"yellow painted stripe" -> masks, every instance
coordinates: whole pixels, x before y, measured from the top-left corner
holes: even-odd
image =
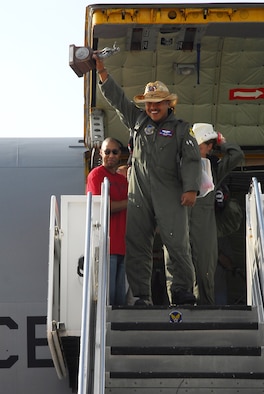
[[[131,23],[146,24],[171,24],[175,23],[184,24],[204,24],[220,22],[264,22],[264,6],[260,8],[220,8],[178,8],[174,7],[168,8],[124,8],[102,9],[94,10],[92,17],[92,25],[105,24],[127,24]]]

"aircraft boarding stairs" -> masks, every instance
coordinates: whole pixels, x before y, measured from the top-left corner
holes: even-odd
[[[247,305],[205,306],[156,306],[149,308],[129,306],[125,307],[108,306],[107,285],[109,204],[108,199],[108,182],[106,178],[102,187],[102,196],[61,196],[61,222],[55,196],[51,198],[49,276],[47,327],[48,341],[53,361],[59,378],[68,378],[72,391],[81,394],[132,394],[221,393],[248,393],[252,394],[264,392],[263,324],[264,320],[263,302],[264,266],[264,198],[259,184],[254,177],[246,199]],[[84,256],[84,269],[79,265],[81,256]]]

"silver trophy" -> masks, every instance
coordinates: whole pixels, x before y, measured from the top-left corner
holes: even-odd
[[[94,51],[91,47],[77,47],[74,45],[70,45],[70,49],[69,64],[76,74],[80,77],[89,71],[96,68],[96,64],[92,54],[96,54],[100,59],[104,59],[109,57],[119,52],[120,48],[116,46],[116,41],[112,48],[108,47],[103,48],[102,50],[98,50]]]
[[[112,48],[106,47],[101,50],[95,52],[97,56],[101,59],[104,59],[109,57],[119,52],[120,50],[120,48],[116,46],[116,42],[115,41]]]

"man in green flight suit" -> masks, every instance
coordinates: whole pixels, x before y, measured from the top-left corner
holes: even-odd
[[[122,121],[126,125],[133,135],[133,152],[128,194],[126,240],[126,254],[125,261],[127,278],[133,294],[137,298],[135,305],[151,306],[152,302],[151,285],[153,244],[155,232],[158,226],[162,242],[166,247],[170,256],[172,281],[171,290],[173,304],[194,304],[196,300],[192,292],[194,277],[194,268],[192,263],[189,239],[188,218],[187,208],[195,204],[197,194],[199,190],[201,174],[201,163],[200,154],[196,140],[190,131],[189,124],[176,118],[174,114],[174,110],[177,100],[177,95],[170,93],[166,85],[159,81],[148,83],[143,94],[134,97],[134,103],[127,98],[121,88],[108,73],[102,60],[94,54],[97,72],[100,79],[99,84],[101,91],[105,98],[116,111]],[[134,104],[145,103],[145,111]]]

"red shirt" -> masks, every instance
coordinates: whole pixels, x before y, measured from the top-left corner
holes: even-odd
[[[128,183],[126,177],[118,173],[112,174],[102,165],[93,169],[88,175],[87,179],[86,192],[90,192],[94,195],[101,195],[101,185],[105,177],[107,177],[109,181],[110,185],[110,201],[119,201],[127,199],[128,189]],[[122,210],[118,212],[111,213],[110,218],[110,254],[116,254],[125,255],[125,242],[126,220],[126,210]]]

